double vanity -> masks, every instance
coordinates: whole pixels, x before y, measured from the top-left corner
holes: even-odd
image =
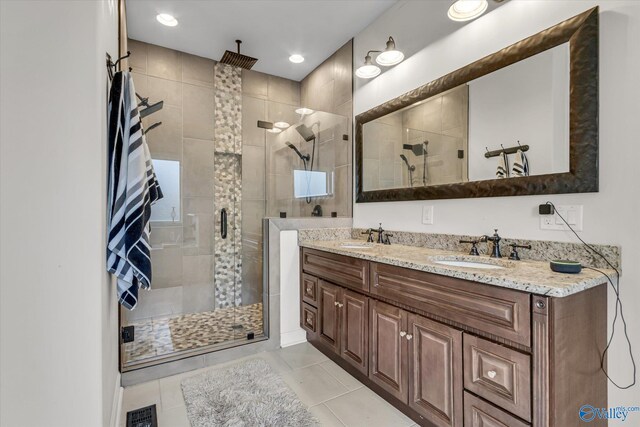
[[[606,344],[607,291],[604,276],[591,270],[575,275],[553,273],[546,262],[528,260],[512,261],[415,246],[374,244],[348,240],[301,240],[301,323],[309,342],[366,385],[422,426],[551,426],[564,427],[580,425],[579,410],[580,406],[607,407],[607,380],[601,369],[601,354]]]

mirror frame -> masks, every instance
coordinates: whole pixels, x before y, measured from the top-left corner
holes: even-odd
[[[356,203],[489,197],[598,192],[599,183],[598,162],[599,130],[598,122],[599,106],[599,8],[595,7],[470,64],[398,97],[356,116],[355,142],[356,172]],[[365,191],[363,187],[363,128],[364,124],[456,87],[559,45],[569,41],[570,63],[570,104],[569,125],[570,167],[569,172],[503,179],[495,179],[420,187]]]

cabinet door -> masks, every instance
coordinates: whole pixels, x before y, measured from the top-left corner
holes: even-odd
[[[343,290],[342,300],[339,306],[341,319],[341,356],[355,367],[366,375],[368,374],[368,298],[364,296],[348,290]]]
[[[409,343],[409,406],[437,426],[463,426],[462,332],[447,326],[417,315],[411,314],[408,319],[409,327],[406,337]]]
[[[339,315],[340,311],[339,307],[341,294],[341,288],[319,279],[318,310],[318,316],[319,320],[318,335],[319,341],[339,354],[340,348],[340,340]]]
[[[369,378],[401,401],[407,404],[408,386],[407,343],[406,337],[407,319],[407,313],[396,307],[378,301],[370,300],[370,321],[371,329]]]

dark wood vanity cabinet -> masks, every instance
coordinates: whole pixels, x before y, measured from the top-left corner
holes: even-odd
[[[408,390],[408,344],[406,339],[407,321],[407,313],[401,309],[379,301],[372,300],[370,314],[371,327],[370,352],[370,363],[369,378],[389,393],[403,402],[407,402]]]
[[[301,292],[302,298],[301,325],[307,332],[309,340],[319,342],[326,348],[330,349],[361,372],[368,374],[368,345],[369,341],[368,324],[368,307],[369,299],[365,296],[337,286],[320,279],[315,280],[314,285],[317,289],[317,300],[309,300],[306,296],[307,285],[313,282],[308,275],[304,275]]]
[[[301,325],[307,332],[308,341],[357,378],[421,425],[444,427],[560,427],[581,426],[578,410],[584,403],[598,408],[607,406],[607,379],[600,370],[600,351],[606,344],[606,286],[602,285],[562,298],[552,298],[363,260],[304,248],[301,255]],[[595,419],[589,425],[605,426],[607,421]]]

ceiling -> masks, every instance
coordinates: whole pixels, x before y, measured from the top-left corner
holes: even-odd
[[[217,60],[221,58],[226,49],[236,51],[235,39],[242,39],[241,53],[258,58],[254,70],[298,81],[302,79],[345,43],[374,21],[377,17],[394,4],[396,0],[221,0],[127,0],[127,30],[130,38]],[[155,21],[158,13],[170,13],[180,22],[177,27],[166,27]],[[304,63],[294,64],[287,59],[293,54],[302,54],[305,58]]]

